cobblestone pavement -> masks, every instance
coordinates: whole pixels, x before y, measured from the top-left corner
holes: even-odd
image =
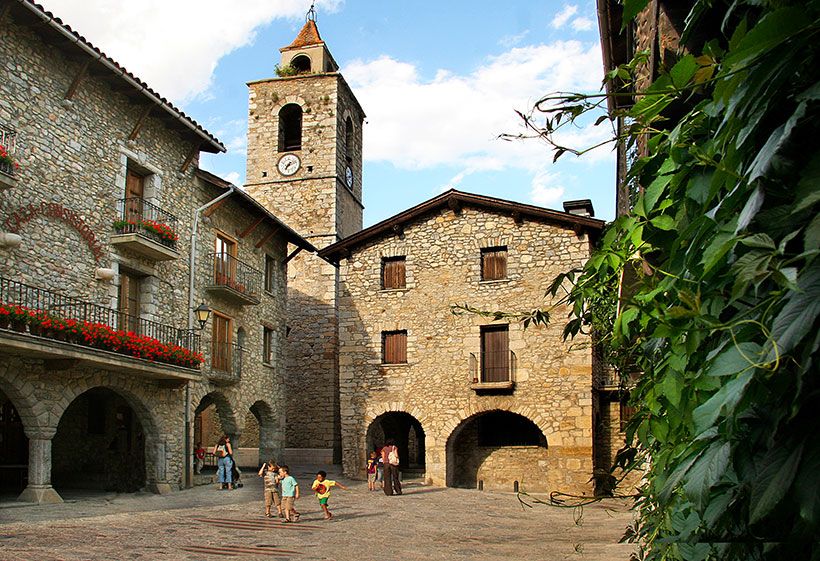
[[[309,492],[314,472],[295,472],[304,495],[296,504],[303,517],[295,525],[264,517],[260,479],[247,476],[244,488],[225,492],[209,485],[164,496],[147,494],[86,496],[75,500],[67,493],[65,504],[41,506],[13,506],[7,503],[0,510],[0,560],[179,560],[260,559],[306,561],[520,560],[524,559],[626,561],[634,548],[617,542],[633,515],[624,501],[608,501],[584,507],[582,511],[542,506],[523,508],[514,494],[428,487],[408,482],[403,496],[387,497],[380,491],[368,492],[365,482],[352,482],[348,491],[335,489],[330,504],[334,520],[324,521],[316,498]]]

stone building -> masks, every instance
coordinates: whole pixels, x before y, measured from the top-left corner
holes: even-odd
[[[593,218],[589,201],[573,207],[574,214],[454,191],[449,191],[321,250],[319,254],[340,264],[339,330],[343,457],[344,472],[350,476],[362,476],[367,453],[391,437],[397,442],[405,471],[419,471],[432,484],[510,490],[587,492],[592,471],[592,354],[588,341],[562,341],[562,322],[524,328],[519,321],[506,317],[498,320],[476,313],[453,313],[453,304],[489,311],[525,312],[551,303],[543,298],[555,275],[583,265],[604,222]],[[567,310],[559,307],[553,311],[556,321],[566,316]]]
[[[146,487],[162,493],[191,483],[191,447],[196,416],[206,409],[216,410],[221,428],[239,440],[250,415],[261,453],[280,454],[284,440],[284,351],[287,260],[302,250],[316,251],[312,245],[241,190],[198,168],[199,153],[225,151],[216,138],[50,13],[29,0],[9,0],[0,13],[0,141],[17,164],[0,168],[0,345],[0,478],[7,493],[21,493],[23,501],[60,501],[59,490],[83,487],[124,490]],[[211,312],[200,331],[193,309],[203,302]]]
[[[280,69],[290,69],[279,77],[249,82],[248,152],[246,186],[248,193],[274,212],[318,248],[326,247],[362,229],[362,127],[365,115],[321,37],[314,19],[309,17],[295,40],[281,50]],[[340,411],[338,385],[338,273],[334,266],[314,256],[303,254],[290,261],[288,272],[287,435],[287,460],[292,463],[306,462],[321,463],[338,462],[341,457]]]

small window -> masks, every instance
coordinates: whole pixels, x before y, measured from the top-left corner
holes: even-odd
[[[346,159],[348,163],[352,162],[354,143],[354,129],[352,119],[348,116],[345,121],[345,153]]]
[[[481,280],[487,281],[507,279],[507,246],[496,247],[487,248],[481,249]]]
[[[620,431],[624,432],[628,423],[632,418],[636,412],[636,407],[628,404],[628,402],[622,401],[620,403]]]
[[[273,294],[275,285],[276,259],[269,255],[265,255],[265,265],[264,290]]]
[[[263,327],[263,362],[266,364],[273,364],[275,351],[274,348],[274,330],[268,327]]]
[[[407,363],[407,330],[382,332],[382,346],[383,364],[402,364]]]
[[[301,150],[302,130],[302,122],[303,112],[301,106],[294,104],[287,104],[279,111],[279,152],[294,151]]]
[[[402,256],[398,257],[382,258],[382,289],[402,289],[406,288],[406,257]]]

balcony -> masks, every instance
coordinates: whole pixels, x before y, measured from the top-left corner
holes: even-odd
[[[211,282],[204,288],[214,295],[239,305],[260,305],[260,293],[263,276],[262,272],[246,264],[229,253],[210,253],[208,258],[213,262]]]
[[[114,231],[110,240],[114,246],[126,249],[141,256],[154,261],[165,261],[177,259],[180,254],[177,248],[178,235],[177,230],[177,218],[159,207],[141,198],[126,198],[118,201],[118,214],[113,226]]]
[[[500,393],[514,390],[517,365],[517,357],[513,351],[500,351],[496,352],[482,353],[480,361],[476,354],[471,353],[469,358],[470,388],[478,393]]]
[[[243,348],[235,343],[227,343],[217,342],[212,344],[212,349],[210,363],[210,368],[207,374],[208,379],[218,385],[231,385],[239,382],[241,377],[243,354]]]
[[[0,276],[0,351],[44,360],[47,370],[55,371],[71,369],[83,364],[157,379],[181,382],[202,379],[198,370],[202,360],[199,350],[199,335],[190,331],[128,315],[113,309],[5,278]]]
[[[17,179],[16,174],[17,170],[16,147],[16,133],[12,130],[0,124],[0,191],[13,188],[17,186]]]

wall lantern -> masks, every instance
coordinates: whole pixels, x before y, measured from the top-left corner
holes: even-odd
[[[208,321],[210,317],[211,313],[211,309],[203,302],[198,307],[193,310],[200,325],[200,329],[204,329],[205,325]]]

